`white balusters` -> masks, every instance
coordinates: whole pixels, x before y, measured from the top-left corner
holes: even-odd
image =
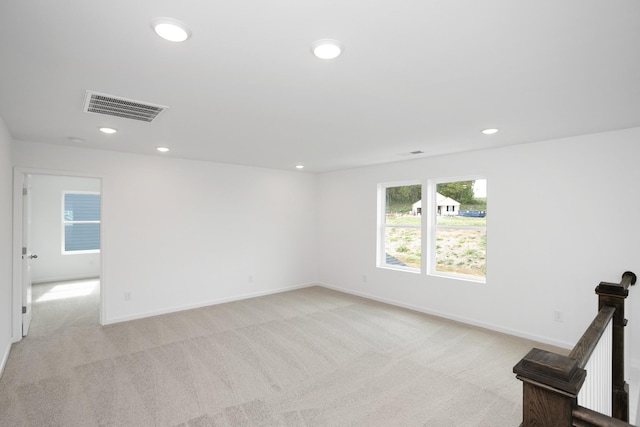
[[[603,334],[585,367],[587,373],[585,381],[578,395],[578,405],[611,416],[612,412],[612,329],[613,322],[610,320]]]

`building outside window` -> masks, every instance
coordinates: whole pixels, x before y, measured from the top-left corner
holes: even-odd
[[[429,274],[442,275],[484,281],[486,277],[486,264],[487,260],[486,241],[487,204],[486,189],[486,179],[477,179],[473,180],[435,182],[436,206],[430,219],[431,226],[429,236],[430,250]]]
[[[487,190],[487,181],[483,177],[463,180],[433,180],[424,185],[420,183],[410,182],[379,185],[378,267],[395,269],[481,282],[486,280],[487,250]]]
[[[63,192],[63,199],[62,226],[63,233],[62,248],[62,254],[96,253],[100,251],[100,194],[91,192]]]
[[[380,225],[378,239],[378,265],[411,271],[419,272],[422,265],[422,230],[420,201],[422,197],[422,184],[410,184],[408,185],[392,185],[380,187]]]

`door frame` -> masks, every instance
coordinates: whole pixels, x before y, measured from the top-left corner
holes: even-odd
[[[100,175],[77,172],[17,167],[13,167],[13,261],[12,318],[12,342],[19,342],[22,338],[22,263],[23,231],[23,184],[25,175],[48,175],[98,179],[100,183],[101,204],[100,209],[101,220],[100,235],[100,289],[99,322],[103,326],[106,309],[105,287],[106,280],[104,272],[105,253],[104,234],[104,177]]]

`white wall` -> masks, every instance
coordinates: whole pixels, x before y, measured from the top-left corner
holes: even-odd
[[[316,204],[316,176],[302,173],[175,159],[168,157],[135,155],[88,149],[15,141],[13,147],[14,165],[18,167],[80,172],[102,177],[102,225],[103,321],[108,323],[217,302],[240,297],[261,294],[311,283],[317,281],[316,242],[317,223]],[[131,292],[131,301],[124,301],[125,292]]]
[[[31,180],[32,189],[31,194],[31,201],[32,211],[31,246],[32,252],[39,257],[32,262],[32,282],[45,282],[90,277],[100,276],[100,253],[76,254],[62,254],[62,196],[64,191],[83,191],[100,192],[100,179],[90,178],[34,174]]]
[[[10,350],[12,339],[12,254],[12,181],[11,152],[11,137],[2,118],[0,116],[0,374],[1,374],[7,359]]]
[[[312,176],[307,174],[14,141],[13,154],[15,166],[85,172],[103,177],[103,253],[107,323],[166,311],[278,290],[320,280],[326,285],[471,323],[566,347],[572,346],[594,317],[598,305],[594,289],[600,280],[617,281],[626,269],[640,274],[640,252],[637,240],[640,233],[638,186],[640,179],[640,128],[363,168]],[[453,178],[468,175],[485,175],[488,179],[488,283],[482,284],[375,268],[377,183],[432,178]],[[626,317],[630,320],[628,345],[632,366],[640,364],[640,287],[632,287]],[[563,311],[564,323],[553,322],[553,311]],[[132,292],[132,301],[124,302],[124,291]],[[609,205],[619,206],[617,215],[611,213]]]
[[[502,331],[566,347],[573,346],[597,313],[597,298],[593,290],[600,281],[618,282],[622,273],[628,269],[640,275],[640,200],[638,186],[640,182],[640,128],[502,148],[437,157],[324,174],[320,178],[319,253],[321,282],[333,287]],[[408,180],[453,177],[476,174],[488,177],[487,256],[487,283],[483,284],[376,268],[376,184]],[[637,364],[640,360],[640,286],[633,286],[626,315],[630,320],[630,362]],[[554,309],[564,313],[564,323],[553,322]],[[612,205],[617,206],[614,213],[608,208]]]
[[[640,370],[638,365],[631,365],[630,369],[629,378],[630,387],[629,389],[630,415],[630,423],[636,425],[640,425]]]

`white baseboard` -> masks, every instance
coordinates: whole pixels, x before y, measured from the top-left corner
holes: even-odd
[[[229,297],[206,301],[202,302],[164,309],[151,311],[127,316],[123,316],[107,319],[103,323],[103,325],[108,325],[128,321],[166,314],[215,305],[241,300],[263,296],[299,289],[305,288],[318,285],[317,283],[308,283],[304,284],[291,286],[250,293]]]
[[[428,309],[394,300],[380,297],[373,295],[323,283],[319,283],[320,286],[346,293],[377,301],[405,308],[427,314],[490,330],[542,343],[569,350],[573,348],[574,344],[566,342],[551,339],[547,337],[530,334],[525,332],[508,328],[459,316],[453,316],[446,313]]]
[[[0,363],[0,378],[1,378],[8,360],[12,345],[12,343],[8,343],[7,347]]]

